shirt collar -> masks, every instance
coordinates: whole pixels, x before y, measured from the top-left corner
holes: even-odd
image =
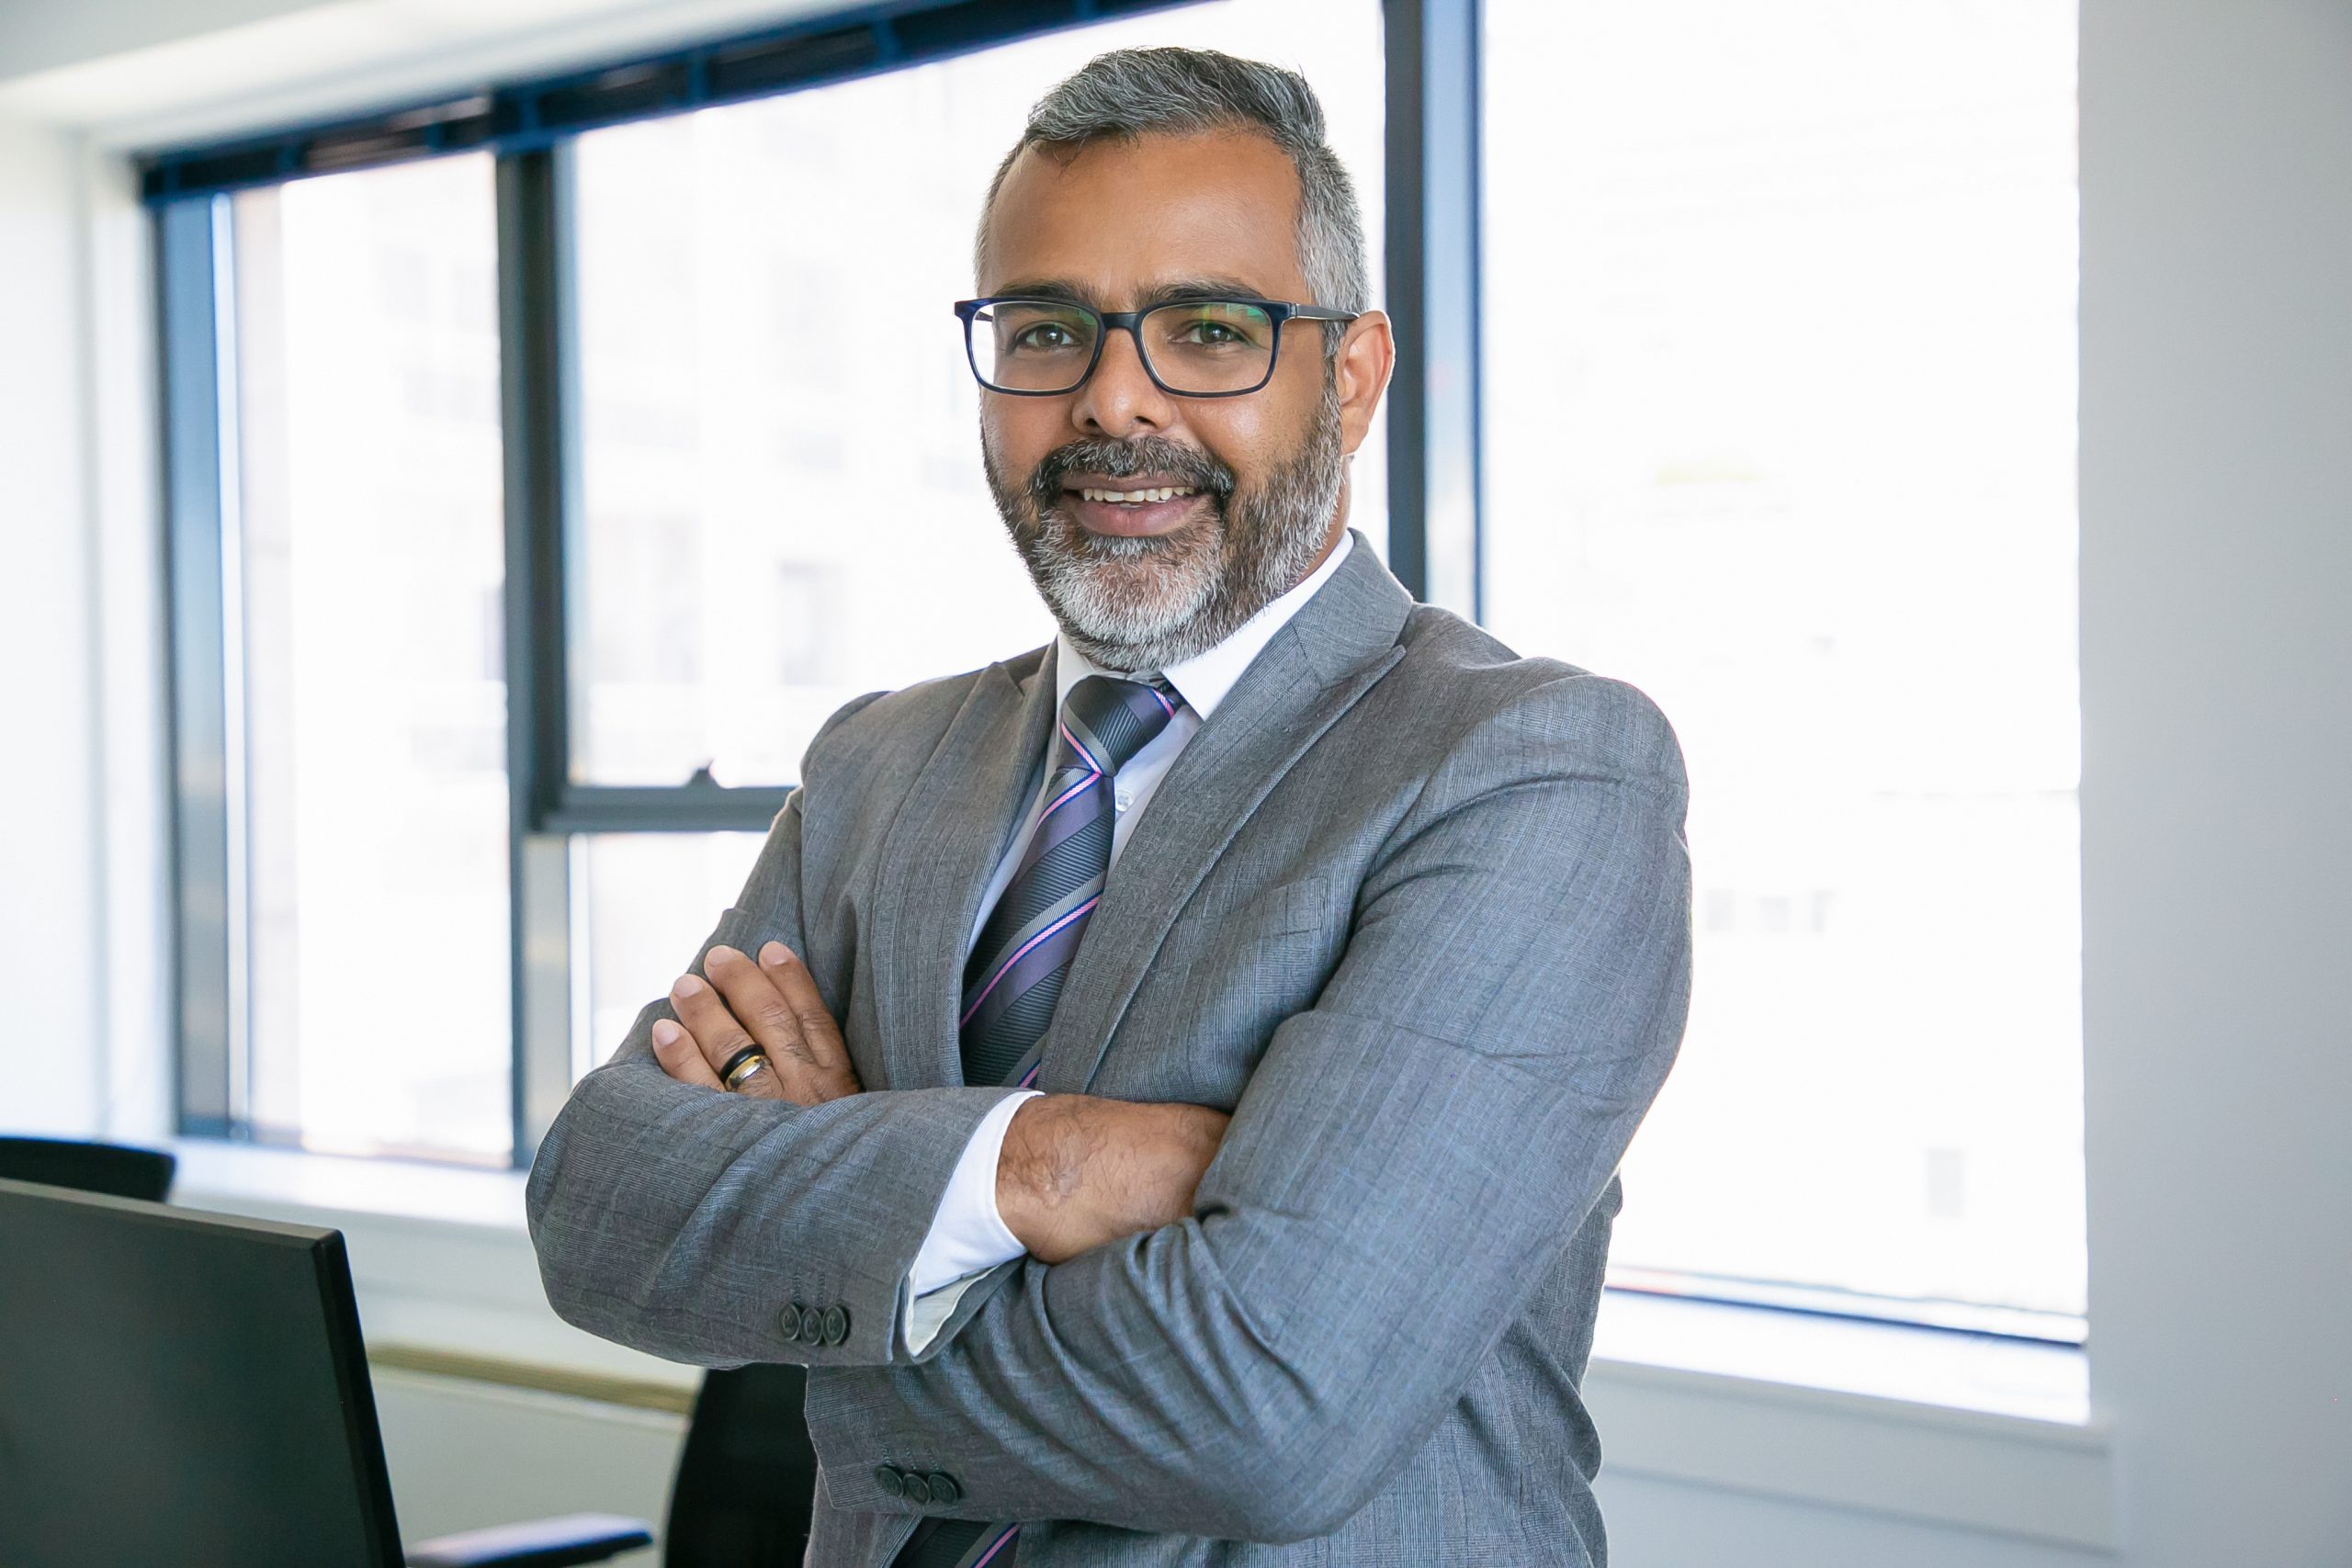
[[[1312,573],[1264,607],[1223,641],[1193,658],[1169,665],[1161,672],[1204,724],[1271,639],[1293,617],[1336,570],[1353,547],[1352,529],[1343,533],[1340,543]],[[1067,633],[1059,633],[1057,652],[1057,706],[1063,705],[1077,681],[1091,674],[1125,675],[1129,672],[1102,670],[1073,648]]]

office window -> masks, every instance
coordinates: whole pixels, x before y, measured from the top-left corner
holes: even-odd
[[[572,145],[581,434],[576,604],[571,624],[572,778],[587,784],[677,784],[706,765],[723,785],[789,783],[817,726],[851,695],[980,666],[1051,638],[1052,624],[1003,533],[979,470],[977,394],[948,305],[972,293],[971,246],[982,194],[1034,99],[1098,52],[1137,44],[1201,44],[1299,66],[1317,87],[1379,247],[1384,79],[1377,0],[1234,0],[1064,33],[839,85],[585,133]],[[1385,455],[1375,437],[1352,468],[1358,525],[1384,540]]]
[[[1945,1302],[2075,1317],[2084,1311],[2075,694],[2074,11],[2052,0],[1891,6],[1862,0],[1659,0],[1618,4],[1488,0],[1485,57],[1484,616],[1511,645],[1633,681],[1675,722],[1689,761],[1696,939],[1694,1008],[1680,1063],[1630,1155],[1613,1256],[1621,1282],[1736,1294],[1766,1284],[1877,1299],[1870,1312]]]
[[[823,719],[853,695],[975,668],[1050,640],[1055,628],[1002,530],[980,471],[978,397],[949,304],[973,292],[971,245],[983,192],[1032,103],[1057,81],[1107,49],[1170,43],[1220,48],[1302,68],[1324,101],[1333,141],[1353,174],[1375,263],[1382,231],[1384,75],[1377,0],[1230,0],[1070,31],[837,85],[588,132],[571,144],[579,502],[570,537],[570,782],[582,786],[682,786],[700,770],[728,787],[788,784]],[[591,833],[574,857],[575,894],[593,913],[574,965],[574,1076],[609,1054],[643,1002],[660,995],[735,892],[750,852],[736,840],[644,832],[618,841]],[[1385,449],[1377,428],[1352,465],[1353,520],[1378,545],[1385,542]]]
[[[1381,236],[1385,81],[1378,0],[1220,0],[959,54],[977,12],[921,7],[845,30],[803,23],[595,77],[538,83],[148,162],[141,177],[160,236],[173,616],[180,1120],[183,1130],[345,1152],[523,1164],[570,1083],[609,1052],[735,897],[816,728],[845,699],[1018,654],[1053,632],[984,491],[977,400],[949,304],[971,291],[969,247],[983,188],[1035,97],[1102,50],[1138,44],[1204,44],[1303,66],[1320,90],[1375,246]],[[667,114],[681,98],[828,75],[862,46],[910,62],[884,73]],[[1385,457],[1378,428],[1353,468],[1354,523],[1385,545]]]
[[[492,160],[478,155],[296,181],[236,196],[228,206],[224,445],[234,455],[222,491],[229,731],[232,886],[243,889],[243,1004],[230,1010],[230,1099],[254,1137],[341,1152],[417,1154],[503,1164],[511,1145],[507,804],[501,599],[503,558]]]

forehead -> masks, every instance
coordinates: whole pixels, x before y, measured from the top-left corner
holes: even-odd
[[[1249,283],[1271,298],[1303,299],[1296,241],[1300,188],[1288,155],[1265,137],[1244,131],[1090,142],[1076,151],[1025,149],[1008,170],[990,215],[979,287],[985,294],[1011,283],[1064,283],[1079,288],[1106,308],[1118,308],[1152,283],[1178,278],[1224,276]]]

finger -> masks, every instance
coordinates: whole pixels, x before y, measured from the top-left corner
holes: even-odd
[[[685,1028],[707,1066],[716,1071],[745,1046],[756,1043],[725,1004],[718,993],[701,978],[692,974],[681,976],[672,988],[671,1004]]]
[[[690,974],[680,978],[672,990],[672,1003],[689,1030],[706,1065],[723,1089],[725,1070],[746,1047],[760,1049],[769,1059],[765,1069],[737,1080],[737,1091],[756,1098],[788,1098],[791,1087],[778,1077],[796,1058],[774,1050],[752,1034],[720,991],[710,983]],[[714,948],[704,956],[705,970],[715,981],[731,966],[742,970],[752,967],[729,948]]]
[[[841,1032],[805,965],[780,942],[771,941],[762,948],[758,962],[795,1021],[800,1039],[811,1061],[822,1069],[836,1070],[847,1067],[848,1060]]]
[[[769,972],[731,947],[715,947],[706,955],[705,971],[740,1023],[771,1057],[774,1065],[790,1081],[796,1068],[807,1069],[816,1062],[795,1010],[787,1003]]]
[[[673,1020],[661,1019],[651,1026],[651,1043],[657,1062],[668,1076],[683,1083],[715,1089],[724,1088],[690,1033]]]

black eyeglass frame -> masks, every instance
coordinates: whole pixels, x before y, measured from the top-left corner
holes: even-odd
[[[963,325],[967,363],[981,388],[1002,395],[1050,397],[1069,395],[1084,386],[1095,371],[1111,332],[1124,329],[1135,342],[1138,362],[1156,387],[1169,396],[1201,399],[1250,396],[1269,384],[1278,365],[1284,327],[1291,320],[1351,322],[1362,314],[1313,304],[1276,301],[1247,296],[1216,296],[1166,300],[1137,311],[1103,311],[1070,299],[1023,295],[984,297],[955,302],[954,311]],[[1154,367],[1140,334],[1140,321],[1154,310],[1204,304],[1245,305],[1266,312],[1274,330],[1264,376],[1250,387],[1214,392],[1183,391],[1168,385]],[[1087,366],[1069,386],[1053,389],[1006,388],[991,382],[979,371],[971,338],[976,317],[984,308],[1012,304],[1036,305],[1083,312],[1100,322]]]

